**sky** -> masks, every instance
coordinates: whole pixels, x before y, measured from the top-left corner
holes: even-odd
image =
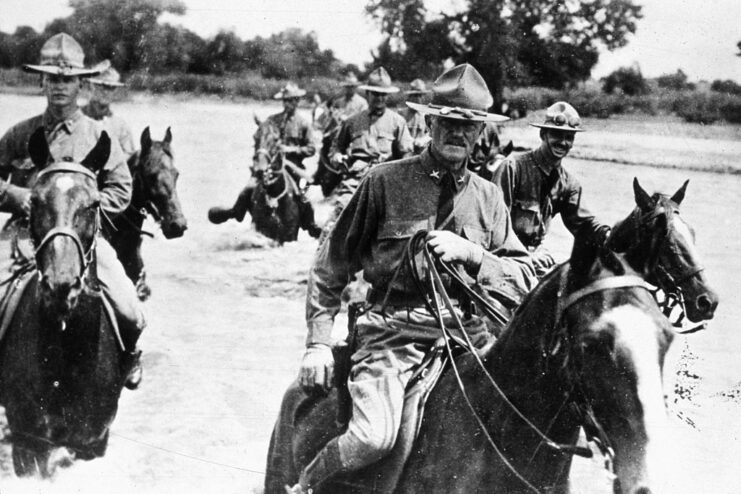
[[[693,80],[733,79],[741,83],[741,57],[735,56],[738,51],[736,45],[741,39],[741,0],[635,0],[643,9],[644,17],[638,21],[638,28],[627,46],[612,52],[603,53],[592,75],[597,79],[620,67],[638,64],[645,76],[651,77],[674,72],[680,68]],[[320,48],[332,49],[339,60],[360,64],[371,61],[371,51],[381,40],[378,26],[364,14],[365,0],[183,0],[189,11],[183,16],[167,16],[163,20],[192,30],[204,37],[212,36],[222,29],[232,30],[244,39],[268,35],[293,27],[316,32]],[[11,32],[19,25],[29,25],[40,31],[50,20],[70,14],[67,0],[0,0],[0,31]],[[448,10],[464,4],[464,0],[429,0],[425,3],[431,11]]]

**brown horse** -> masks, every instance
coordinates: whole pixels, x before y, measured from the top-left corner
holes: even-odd
[[[127,275],[136,286],[139,297],[144,302],[152,293],[147,283],[141,252],[142,235],[152,235],[142,229],[144,219],[149,215],[159,224],[166,239],[180,238],[187,228],[187,221],[183,213],[176,189],[179,172],[175,166],[172,147],[172,133],[168,126],[163,142],[151,140],[149,126],[141,134],[141,150],[129,157],[128,164],[133,180],[133,190],[131,204],[122,214],[112,219],[110,223],[106,223],[106,235],[123,265]]]
[[[96,146],[81,163],[57,162],[47,165],[50,160],[44,132],[41,127],[30,139],[29,150],[34,164],[41,169],[32,190],[30,224],[31,236],[35,249],[35,271],[26,275],[27,281],[0,347],[0,401],[4,404],[11,435],[13,460],[16,474],[22,476],[37,474],[46,477],[53,474],[55,467],[53,452],[65,447],[78,458],[91,459],[105,454],[109,428],[116,414],[119,397],[126,377],[119,340],[112,329],[95,277],[95,243],[99,228],[100,198],[95,174],[108,159],[111,144],[107,133],[103,132]]]
[[[588,452],[575,446],[581,427],[601,445],[601,450],[614,464],[616,494],[650,494],[665,477],[660,470],[662,448],[668,447],[662,373],[663,360],[674,335],[643,278],[651,279],[660,272],[670,273],[675,283],[663,287],[670,292],[681,290],[684,301],[693,300],[698,309],[686,308],[691,318],[712,318],[718,297],[706,284],[688,228],[678,217],[678,207],[684,195],[686,184],[673,196],[649,195],[634,182],[637,209],[614,230],[614,246],[621,246],[624,235],[647,249],[620,254],[576,238],[571,260],[550,273],[526,298],[492,348],[481,359],[471,352],[454,359],[429,397],[419,432],[394,493],[490,492],[495,493],[567,493],[572,454]],[[267,457],[266,494],[279,493],[285,484],[294,485],[301,469],[328,440],[341,432],[335,424],[336,393],[327,398],[307,396],[295,385],[286,394]],[[338,493],[373,492],[380,473],[376,465],[363,471],[344,474],[321,485],[315,492]]]

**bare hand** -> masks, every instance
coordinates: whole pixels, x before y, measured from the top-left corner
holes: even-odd
[[[436,230],[429,232],[426,239],[427,243],[435,254],[444,262],[460,262],[471,268],[477,268],[483,260],[484,248],[449,231]]]
[[[334,365],[334,357],[329,346],[322,344],[315,344],[308,347],[304,355],[299,373],[299,383],[306,393],[312,393],[319,391],[326,393],[330,390],[333,385]]]
[[[346,161],[346,156],[340,153],[336,153],[331,157],[331,162],[335,164],[342,164]]]
[[[297,151],[297,146],[285,145],[281,145],[280,147],[280,151],[285,154],[289,154],[298,152]]]

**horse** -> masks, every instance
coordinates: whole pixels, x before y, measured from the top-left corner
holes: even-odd
[[[140,137],[141,150],[133,154],[127,162],[133,181],[133,190],[131,204],[122,214],[110,220],[106,227],[107,237],[121,261],[127,275],[135,285],[140,300],[145,301],[152,293],[147,283],[141,249],[143,235],[153,236],[142,229],[144,219],[149,215],[159,224],[166,239],[180,238],[187,229],[187,221],[183,213],[176,188],[179,172],[175,166],[172,147],[172,133],[168,126],[163,141],[155,141],[151,139],[149,127],[146,127]]]
[[[317,168],[313,177],[313,183],[320,185],[322,193],[325,198],[330,196],[335,188],[342,181],[342,172],[331,164],[329,155],[332,143],[338,134],[340,130],[342,122],[340,119],[338,110],[334,108],[335,101],[339,100],[340,96],[328,101],[324,110],[314,124],[322,134],[321,145],[319,151],[319,158]]]
[[[127,374],[120,337],[112,328],[111,316],[95,279],[95,243],[99,228],[100,201],[96,173],[107,161],[110,151],[110,139],[104,131],[95,146],[81,163],[55,162],[50,158],[43,127],[30,137],[29,149],[32,160],[40,170],[32,189],[30,223],[31,238],[35,247],[35,267],[23,278],[14,280],[13,284],[19,283],[17,309],[9,312],[4,305],[3,330],[7,329],[0,346],[0,401],[4,406],[11,435],[13,464],[17,476],[52,476],[61,457],[56,454],[66,448],[77,458],[88,460],[105,455],[110,426],[116,415],[120,394]]]
[[[281,148],[282,143],[279,130],[268,120],[259,125],[255,137],[255,151],[252,170],[256,185],[249,199],[249,211],[257,231],[281,244],[296,240],[303,221],[300,200],[300,192],[297,183],[288,171],[289,166],[296,174],[309,178],[305,171],[292,164],[285,158]]]
[[[688,318],[712,318],[718,299],[705,279],[688,225],[679,217],[678,211],[687,183],[671,197],[660,195],[650,196],[634,181],[636,209],[616,227],[608,247],[597,246],[577,234],[570,261],[553,270],[528,294],[494,344],[481,356],[472,351],[456,357],[448,350],[450,364],[429,396],[417,436],[393,492],[406,493],[490,492],[495,493],[568,493],[569,475],[573,454],[589,456],[592,451],[576,445],[582,427],[613,466],[615,494],[648,494],[657,491],[664,476],[661,453],[669,441],[665,434],[667,417],[662,386],[662,366],[673,337],[670,323],[659,308],[646,278],[661,280],[663,289],[696,306],[687,308]],[[335,422],[338,395],[334,389],[328,397],[308,396],[295,383],[286,393],[279,418],[271,438],[266,475],[266,494],[281,493],[284,485],[293,485],[302,469],[328,440],[342,432]],[[316,487],[314,493],[372,492],[383,471],[377,464],[358,472],[344,473]]]

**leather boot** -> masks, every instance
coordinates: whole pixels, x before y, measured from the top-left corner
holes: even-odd
[[[143,374],[143,369],[141,365],[141,350],[137,349],[136,350],[124,353],[122,364],[123,370],[127,375],[124,385],[128,390],[134,390],[138,388],[141,382]]]
[[[318,238],[321,236],[322,230],[315,222],[314,210],[312,204],[303,191],[299,197],[298,205],[299,205],[300,224],[309,234],[313,238]]]
[[[233,211],[231,208],[213,207],[208,210],[208,218],[211,223],[216,224],[221,224],[234,217]]]
[[[333,438],[317,455],[308,466],[304,469],[299,478],[299,482],[292,487],[286,486],[286,492],[293,494],[312,494],[319,485],[336,475],[347,471],[342,464],[339,451],[337,438]]]

